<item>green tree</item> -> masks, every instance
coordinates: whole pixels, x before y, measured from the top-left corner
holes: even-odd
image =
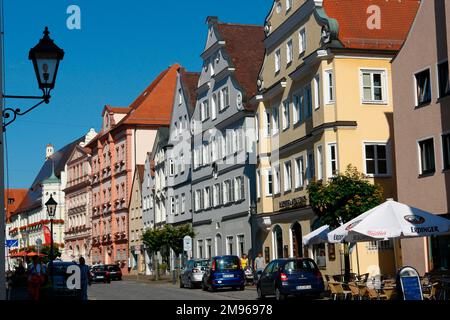
[[[157,258],[156,257],[157,252],[160,251],[163,245],[163,230],[161,229],[148,229],[142,236],[142,240],[143,242],[147,247],[149,251],[152,255],[152,260],[155,265],[156,269],[155,276],[155,280],[159,280],[160,275],[159,274],[159,262]]]
[[[311,206],[314,212],[319,218],[322,225],[328,224],[332,230],[336,228],[363,213],[382,203],[383,199],[383,190],[380,185],[370,183],[364,174],[358,172],[357,168],[349,165],[345,173],[337,175],[326,182],[320,181],[311,182],[308,186],[309,200]],[[348,280],[350,272],[350,262],[348,248],[348,244],[344,243],[345,276]]]

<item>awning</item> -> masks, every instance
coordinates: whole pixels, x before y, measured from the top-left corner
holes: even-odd
[[[312,245],[329,242],[328,241],[328,239],[327,235],[330,231],[329,227],[328,225],[324,225],[308,234],[304,236],[303,237],[303,241],[304,245],[309,246],[307,245]]]

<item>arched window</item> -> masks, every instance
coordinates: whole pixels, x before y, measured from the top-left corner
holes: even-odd
[[[302,229],[300,223],[296,222],[291,226],[292,242],[292,253],[294,257],[303,257],[302,233]]]
[[[279,258],[283,258],[283,238],[281,226],[277,225],[273,228],[273,239],[274,257],[275,259]]]

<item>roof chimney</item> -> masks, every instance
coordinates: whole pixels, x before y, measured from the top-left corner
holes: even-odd
[[[50,158],[54,153],[54,148],[52,144],[48,144],[46,147],[46,160]]]

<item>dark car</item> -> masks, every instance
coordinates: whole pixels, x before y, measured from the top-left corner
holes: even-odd
[[[263,299],[269,295],[275,295],[277,300],[282,300],[289,295],[299,295],[312,296],[316,298],[321,297],[324,291],[324,283],[323,278],[316,264],[312,259],[306,258],[292,258],[290,259],[279,259],[271,261],[263,272],[257,283],[257,293],[259,299]]]
[[[187,261],[185,268],[181,271],[180,278],[180,287],[183,288],[185,287],[190,288],[200,286],[205,272],[209,265],[210,261],[206,259],[192,259]]]
[[[109,273],[109,276],[110,280],[122,280],[122,272],[119,266],[117,265],[106,265],[106,268]]]
[[[231,255],[226,256],[218,256],[211,259],[210,265],[203,276],[202,283],[202,289],[206,291],[207,290],[215,291],[219,288],[230,287],[234,289],[245,290],[245,277],[244,272],[241,265],[239,257]]]
[[[78,266],[76,263],[72,262],[54,261],[52,268],[49,263],[47,266],[47,277],[48,281],[41,289],[41,294],[43,299],[72,299],[81,300],[81,289],[69,289],[67,282],[68,278],[73,274],[67,272],[70,265],[71,266]]]
[[[91,272],[92,281],[95,282],[99,282],[110,283],[110,273],[108,270],[106,265],[97,265],[92,267]]]

